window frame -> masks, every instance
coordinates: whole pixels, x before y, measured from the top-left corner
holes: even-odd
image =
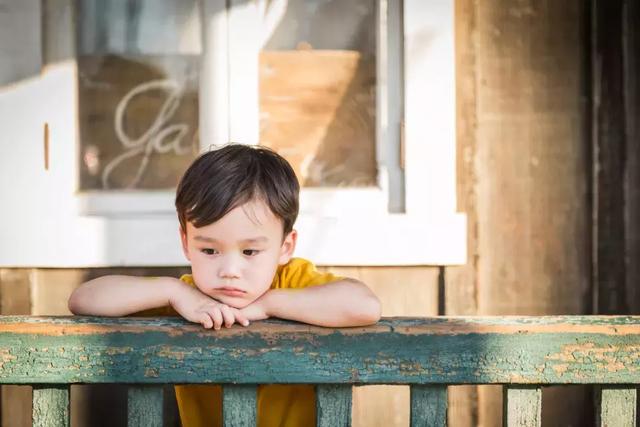
[[[296,255],[308,258],[320,265],[450,265],[466,263],[466,217],[456,212],[455,89],[453,26],[453,0],[436,0],[427,3],[420,0],[378,0],[378,24],[386,29],[401,24],[403,31],[384,30],[379,45],[378,78],[384,83],[377,88],[378,109],[376,131],[378,139],[379,186],[369,188],[304,188],[301,195],[301,212],[295,227],[299,233]],[[89,267],[94,266],[154,266],[186,264],[178,238],[178,224],[173,205],[174,191],[118,191],[78,192],[78,163],[77,100],[70,95],[68,101],[43,104],[36,120],[48,121],[51,131],[53,166],[46,174],[33,178],[33,189],[45,196],[33,206],[50,210],[46,223],[53,227],[20,235],[21,245],[0,251],[0,264],[15,266]],[[253,126],[247,126],[247,104],[241,108],[236,96],[242,81],[232,66],[221,66],[229,56],[222,47],[234,44],[234,29],[246,33],[247,23],[256,18],[261,2],[241,2],[243,7],[227,9],[226,0],[202,0],[204,55],[201,92],[220,91],[220,96],[200,98],[201,139],[216,143],[231,140],[257,141],[257,85],[251,90]],[[73,0],[61,0],[66,6],[46,9],[44,57],[61,61],[47,66],[32,89],[64,100],[66,91],[77,94],[73,15]],[[404,153],[404,213],[389,212],[389,183],[398,180],[388,165],[401,161],[400,152]],[[8,218],[2,232],[9,239],[14,239],[20,224],[28,225],[33,218],[16,214]],[[389,67],[388,57],[401,54],[401,69]],[[18,171],[18,166],[9,165],[6,174]],[[246,59],[248,48],[240,59],[257,61],[257,57]],[[405,99],[400,105],[388,106],[399,99]],[[42,246],[43,237],[52,244]],[[28,250],[40,245],[38,252]],[[399,80],[404,83],[392,88]]]

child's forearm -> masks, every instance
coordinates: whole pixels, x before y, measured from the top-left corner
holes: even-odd
[[[268,316],[298,321],[310,324],[329,327],[341,327],[369,325],[378,321],[381,314],[381,306],[379,300],[363,283],[350,279],[344,279],[339,281],[298,290],[286,289],[274,289],[264,295],[266,312]]]
[[[149,309],[166,306],[170,304],[171,297],[178,287],[182,285],[178,279],[167,277],[160,277],[152,278],[112,275],[94,279],[83,284],[74,291],[68,300],[68,307],[72,313],[82,315],[115,316],[123,316]]]

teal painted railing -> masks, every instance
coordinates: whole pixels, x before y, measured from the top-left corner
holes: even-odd
[[[371,327],[331,329],[279,321],[256,322],[247,328],[235,327],[218,331],[206,330],[177,318],[162,319],[70,317],[0,317],[0,384],[33,384],[33,425],[69,425],[69,385],[77,383],[129,383],[129,426],[162,426],[162,385],[169,383],[223,383],[223,415],[226,425],[254,425],[256,416],[256,385],[267,383],[311,383],[317,385],[317,421],[319,426],[350,425],[352,386],[367,384],[406,384],[411,386],[411,425],[446,426],[447,386],[455,384],[504,384],[504,417],[507,426],[541,426],[542,386],[554,384],[598,384],[600,424],[610,426],[636,426],[636,387],[640,382],[640,317],[555,316],[551,317],[490,317],[388,318]]]

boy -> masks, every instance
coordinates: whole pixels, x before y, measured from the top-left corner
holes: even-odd
[[[106,276],[86,282],[74,291],[69,300],[69,308],[74,314],[112,316],[124,316],[144,311],[148,315],[179,315],[206,328],[231,327],[235,322],[247,327],[251,321],[275,317],[328,327],[359,326],[375,323],[380,317],[380,302],[367,286],[355,280],[318,272],[309,261],[292,257],[298,235],[293,227],[298,211],[299,184],[291,167],[285,159],[263,146],[228,145],[201,155],[186,171],[177,189],[176,202],[183,251],[191,266],[192,274],[179,278],[162,277],[151,279],[126,276]],[[264,385],[258,389],[258,425],[298,426],[315,425],[315,399],[313,386]],[[186,427],[221,424],[221,391],[219,386],[192,385],[175,387],[182,425]]]

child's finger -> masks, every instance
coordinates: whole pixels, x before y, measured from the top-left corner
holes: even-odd
[[[209,314],[210,313],[205,312],[200,314],[199,323],[201,323],[203,327],[209,329],[213,327],[213,323],[212,319]]]
[[[235,309],[234,313],[235,315],[235,320],[239,323],[244,326],[248,326],[249,325],[249,321],[245,314],[243,314],[241,310]]]
[[[223,316],[225,325],[227,328],[232,326],[235,321],[235,317],[230,308],[226,305],[222,305],[220,308],[222,315]]]
[[[213,320],[213,325],[214,329],[219,330],[223,322],[223,317],[221,312],[219,308],[217,307],[213,307],[208,310],[208,311],[210,315]]]

